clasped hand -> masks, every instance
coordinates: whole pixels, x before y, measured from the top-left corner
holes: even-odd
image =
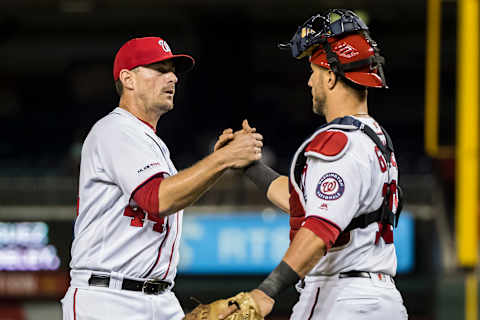
[[[214,147],[214,153],[220,150],[226,152],[230,167],[235,168],[242,168],[254,161],[260,160],[262,156],[263,138],[261,134],[257,133],[255,128],[250,127],[247,120],[242,121],[242,129],[235,132],[230,128],[224,130],[218,139]]]

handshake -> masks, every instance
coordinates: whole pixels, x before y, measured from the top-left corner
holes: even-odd
[[[189,313],[186,314],[184,320],[263,320],[266,315],[270,313],[273,307],[274,300],[262,291],[257,289],[247,292],[242,292],[231,298],[216,300],[209,304],[201,304]],[[243,168],[249,166],[252,162],[260,160],[262,156],[263,138],[261,134],[257,133],[255,128],[250,127],[247,120],[242,121],[242,129],[235,132],[231,129],[225,129],[215,144],[213,153],[220,157],[226,168]]]
[[[214,152],[220,154],[227,167],[232,168],[242,168],[247,166],[254,161],[260,160],[262,156],[263,138],[261,134],[257,133],[255,128],[250,127],[247,120],[242,121],[242,129],[235,132],[231,129],[225,129],[216,142],[214,148]]]

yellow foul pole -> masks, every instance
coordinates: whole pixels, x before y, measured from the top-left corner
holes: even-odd
[[[439,99],[440,67],[441,39],[442,0],[427,0],[427,6],[426,45],[425,96],[424,139],[425,152],[430,156],[434,158],[454,158],[454,148],[451,146],[443,146],[439,145]]]
[[[478,320],[477,279],[475,270],[478,260],[478,118],[478,89],[479,47],[478,0],[458,0],[458,18],[457,83],[457,124],[456,171],[456,220],[457,250],[458,260],[461,266],[470,270],[465,282],[465,320]]]
[[[457,86],[457,137],[456,160],[456,218],[457,244],[458,260],[463,267],[476,267],[478,259],[478,232],[477,228],[478,206],[478,69],[479,65],[478,46],[478,0],[459,0],[458,17]]]

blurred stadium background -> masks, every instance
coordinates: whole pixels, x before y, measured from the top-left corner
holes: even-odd
[[[401,177],[407,196],[406,212],[395,235],[399,260],[399,273],[396,280],[412,320],[463,319],[465,302],[464,273],[457,262],[455,243],[455,156],[447,152],[441,157],[431,157],[425,152],[424,144],[427,2],[415,0],[323,0],[255,0],[0,0],[0,266],[0,320],[37,320],[61,318],[60,300],[68,286],[68,266],[76,199],[79,158],[83,139],[94,122],[114,108],[117,102],[112,79],[112,65],[115,52],[127,39],[137,36],[156,35],[164,37],[175,52],[188,52],[196,58],[195,70],[179,79],[174,110],[159,120],[158,133],[168,145],[177,168],[185,168],[209,153],[216,138],[225,127],[238,128],[245,117],[265,136],[265,160],[280,172],[287,173],[290,157],[299,145],[324,120],[312,114],[307,64],[275,48],[278,42],[290,39],[299,24],[312,15],[327,8],[342,7],[355,9],[366,19],[387,60],[386,75],[390,90],[370,90],[369,101],[370,113],[390,132],[395,144]],[[182,261],[174,290],[186,311],[195,306],[188,298],[193,295],[205,302],[254,287],[279,261],[288,243],[288,217],[274,209],[251,183],[235,172],[230,172],[194,206],[187,210],[182,245]],[[439,99],[439,145],[454,146],[456,129],[457,1],[443,1],[441,8]],[[287,319],[297,294],[292,289],[280,299],[269,319]]]

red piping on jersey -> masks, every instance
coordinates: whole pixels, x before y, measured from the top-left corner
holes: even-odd
[[[169,272],[170,267],[173,255],[173,253],[177,237],[178,233],[178,227],[179,223],[178,218],[179,220],[179,215],[177,212],[177,219],[176,233],[173,245],[172,246],[171,254],[169,264],[166,272],[162,279],[163,281],[166,278]]]
[[[168,237],[170,229],[170,227],[168,223],[168,216],[166,222],[167,226],[167,230],[164,238],[161,243],[159,247],[158,252],[157,258],[154,264],[144,277],[145,278],[147,278],[155,268],[157,264],[160,259],[161,254],[163,245]]]
[[[73,302],[73,310],[74,320],[76,320],[76,296],[78,289],[79,288],[76,288],[74,293]]]
[[[156,133],[156,129],[149,123],[137,117],[138,121],[139,120],[148,126]]]
[[[319,294],[320,288],[317,288],[317,291],[314,303],[313,303],[312,307],[308,320],[311,320],[314,313],[314,310],[318,301]]]
[[[77,218],[79,214],[79,196],[77,196],[76,212],[76,214]]]
[[[305,221],[303,227],[308,229],[312,231],[316,235],[324,241],[326,248],[327,252],[334,244],[340,233],[340,231],[336,228],[322,219],[315,216],[308,216]]]

